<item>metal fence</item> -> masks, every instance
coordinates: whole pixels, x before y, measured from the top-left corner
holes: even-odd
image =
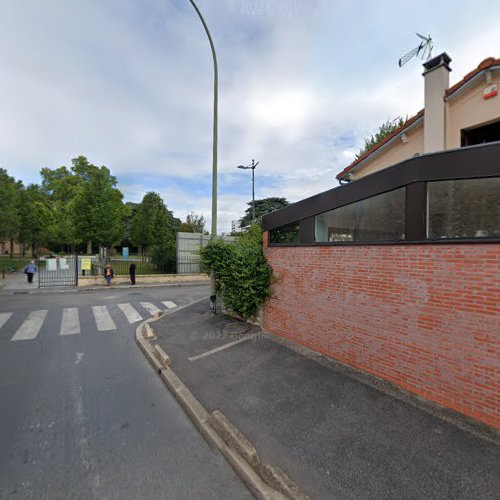
[[[62,256],[38,260],[38,271],[39,287],[62,286],[76,286],[78,283],[78,257],[74,255]]]
[[[186,274],[203,272],[200,263],[200,259],[199,250],[207,245],[210,240],[210,235],[207,235],[199,233],[178,232],[176,240],[177,270],[177,274]],[[233,236],[223,236],[222,239],[227,242],[232,242],[237,238]]]
[[[176,250],[177,272],[179,274],[200,273],[201,271],[199,250],[207,245],[210,240],[210,236],[199,233],[178,232],[176,236]]]

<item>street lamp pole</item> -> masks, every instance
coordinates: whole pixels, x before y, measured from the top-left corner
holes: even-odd
[[[253,158],[252,161],[251,165],[245,166],[241,165],[237,166],[237,168],[242,169],[251,169],[252,171],[252,223],[255,223],[255,198],[254,191],[255,183],[255,179],[254,175],[255,169],[259,162],[255,162]]]
[[[213,150],[212,173],[212,210],[211,233],[211,240],[215,239],[217,235],[217,157],[218,135],[218,67],[215,47],[207,25],[199,9],[193,0],[189,0],[200,19],[208,38],[212,54],[214,67],[214,95],[213,118]],[[215,314],[216,310],[216,284],[215,273],[212,269],[211,274],[210,309],[211,314]]]

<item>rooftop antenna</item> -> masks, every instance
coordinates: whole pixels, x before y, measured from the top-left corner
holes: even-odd
[[[415,56],[427,61],[431,56],[432,51],[433,47],[432,39],[430,34],[426,37],[418,33],[415,34],[422,40],[418,46],[410,51],[399,59],[398,63],[400,68],[409,61],[409,60]]]

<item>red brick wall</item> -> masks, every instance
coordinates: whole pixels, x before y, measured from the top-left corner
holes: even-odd
[[[264,251],[277,279],[264,309],[263,327],[267,330],[307,346],[326,355],[388,380],[410,391],[500,429],[500,244],[440,244],[436,245],[333,246],[313,247],[269,247]]]

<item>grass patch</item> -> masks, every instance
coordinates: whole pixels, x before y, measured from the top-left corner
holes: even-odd
[[[136,275],[153,274],[158,274],[161,272],[158,271],[153,263],[147,262],[136,261]],[[129,275],[129,267],[132,261],[117,261],[111,260],[110,262],[113,269],[115,275]]]

